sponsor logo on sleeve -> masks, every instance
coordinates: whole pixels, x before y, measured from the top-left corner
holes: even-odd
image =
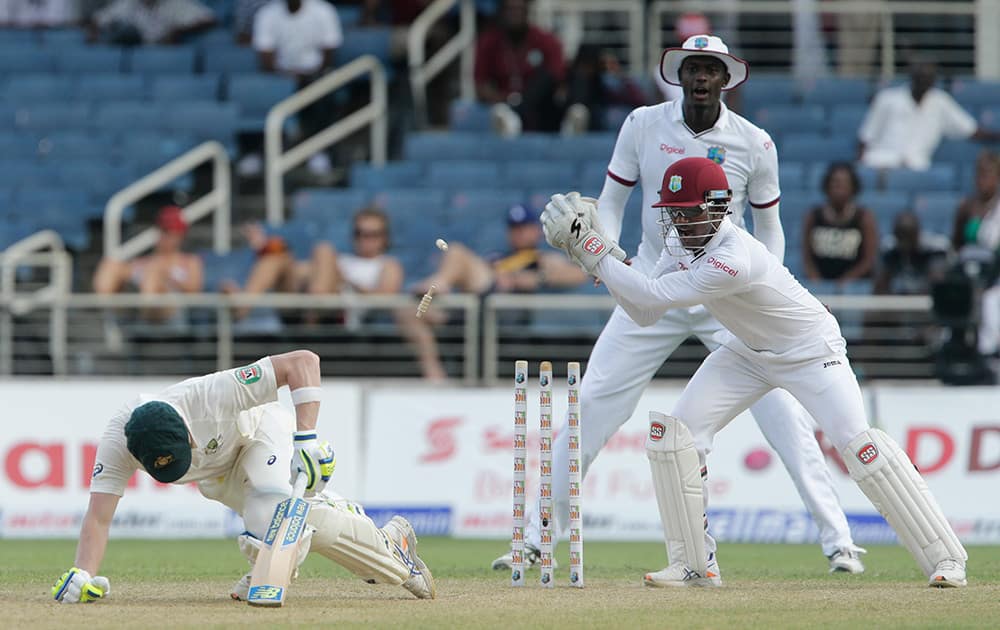
[[[234,372],[237,381],[245,385],[249,385],[259,381],[262,376],[262,371],[259,365],[255,363],[244,367],[237,368]]]
[[[711,265],[717,269],[723,271],[733,277],[737,277],[739,271],[731,267],[725,262],[714,257],[709,257],[706,262]]]
[[[861,447],[856,454],[858,460],[865,465],[869,465],[877,459],[879,454],[877,447],[871,441]]]
[[[104,468],[102,463],[99,462],[94,465],[92,472],[92,478],[96,478],[103,470]]]
[[[597,255],[603,252],[607,248],[599,236],[591,236],[584,242],[583,246],[584,250],[592,254]]]
[[[653,422],[650,425],[649,439],[653,441],[659,441],[663,438],[665,434],[666,428],[662,423],[657,422]]]

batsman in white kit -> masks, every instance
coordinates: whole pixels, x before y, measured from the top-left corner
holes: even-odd
[[[729,54],[726,46],[718,37],[699,35],[687,39],[681,48],[666,49],[660,63],[663,80],[683,87],[683,99],[635,109],[622,125],[597,206],[604,230],[612,240],[618,240],[627,200],[638,182],[643,189],[642,238],[632,267],[650,275],[663,251],[658,212],[654,208],[664,170],[678,159],[702,155],[722,165],[733,189],[732,220],[742,227],[745,203],[752,205],[755,235],[780,261],[784,254],[784,237],[779,217],[778,158],[770,135],[725,107],[720,94],[744,82],[749,72],[746,62]],[[634,413],[642,394],[663,362],[690,336],[696,336],[711,352],[718,348],[723,325],[700,304],[667,311],[654,325],[639,327],[622,308],[615,309],[592,350],[581,386],[583,474],[608,440]],[[855,545],[828,468],[814,434],[814,421],[786,391],[774,390],[749,408],[761,431],[781,459],[819,530],[821,546],[831,571],[861,573],[865,569],[858,555],[866,551]],[[559,477],[553,487],[557,531],[564,530],[568,512],[568,487]],[[566,431],[560,431],[554,443],[554,469],[566,468]],[[537,510],[533,511],[526,536],[529,550],[538,548],[539,535]],[[494,560],[494,568],[508,568],[509,555]],[[537,560],[538,553],[530,553],[529,560]]]
[[[547,240],[603,282],[625,312],[639,326],[654,326],[665,312],[701,304],[726,327],[718,349],[711,353],[689,381],[670,415],[650,411],[646,447],[670,562],[666,568],[644,576],[650,586],[721,586],[721,576],[705,513],[708,492],[702,473],[716,433],[750,405],[775,388],[784,388],[808,410],[842,455],[851,476],[893,529],[928,577],[930,587],[965,587],[967,553],[913,463],[889,435],[868,425],[861,392],[849,362],[838,322],[791,274],[767,248],[727,218],[733,195],[723,169],[710,159],[697,157],[678,160],[664,172],[657,204],[665,251],[649,275],[621,263],[619,246],[602,232],[596,207],[578,196],[554,195],[541,217]]]
[[[82,525],[74,566],[62,575],[51,591],[56,600],[65,603],[91,602],[109,595],[109,579],[96,575],[104,555],[115,510],[133,473],[141,467],[160,483],[196,483],[202,495],[230,507],[244,519],[245,532],[238,537],[239,548],[249,561],[252,569],[235,583],[230,597],[264,605],[281,605],[285,589],[257,579],[272,577],[253,570],[256,563],[265,571],[285,571],[276,579],[289,581],[309,551],[325,556],[368,582],[401,585],[418,598],[435,598],[435,584],[431,573],[417,554],[417,539],[410,523],[398,515],[379,529],[358,504],[324,490],[336,464],[330,444],[318,440],[316,429],[321,397],[319,356],[304,349],[263,358],[250,365],[181,381],[156,395],[142,395],[125,405],[110,421],[98,445],[90,489],[90,500]],[[305,524],[293,522],[296,557],[276,559],[277,548],[294,536],[275,535],[283,515],[279,505],[296,507],[298,515],[305,514]],[[296,413],[277,402],[278,388],[288,385]],[[306,493],[304,501],[291,500],[292,480]]]

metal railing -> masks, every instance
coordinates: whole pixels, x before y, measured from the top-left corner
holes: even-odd
[[[267,115],[265,129],[266,216],[269,225],[276,226],[284,222],[284,174],[305,162],[312,156],[367,125],[371,126],[370,146],[371,162],[376,165],[384,165],[387,155],[388,130],[387,113],[387,81],[385,71],[380,61],[373,55],[364,55],[324,76],[273,106]],[[369,103],[287,150],[282,150],[282,133],[286,120],[309,105],[363,75],[370,75],[371,99]]]
[[[53,230],[44,230],[35,233],[11,245],[0,254],[0,360],[0,374],[8,375],[13,373],[14,339],[14,317],[24,315],[38,308],[47,308],[49,312],[49,352],[53,374],[62,376],[67,372],[66,354],[68,330],[67,325],[66,299],[72,286],[72,261],[60,236]],[[17,275],[19,267],[45,267],[49,269],[48,283],[29,292],[18,292]]]
[[[223,145],[216,141],[207,141],[174,159],[116,193],[107,202],[104,215],[104,256],[118,260],[127,260],[150,248],[155,244],[160,232],[156,227],[147,228],[126,242],[122,242],[122,223],[125,210],[130,205],[179,177],[192,171],[203,163],[211,161],[213,168],[213,180],[212,189],[198,200],[186,206],[183,212],[184,219],[191,223],[209,214],[213,214],[213,246],[216,253],[225,253],[230,250],[231,182],[229,157]]]
[[[879,77],[888,78],[895,76],[902,42],[897,41],[897,29],[905,19],[913,17],[968,18],[968,27],[976,32],[973,38],[957,37],[955,43],[935,51],[925,44],[942,40],[938,23],[921,33],[918,25],[907,24],[909,47],[931,55],[940,63],[952,62],[974,66],[980,78],[1000,78],[1000,45],[996,36],[1000,26],[1000,11],[995,0],[972,0],[949,2],[924,2],[885,0],[817,0],[814,4],[819,14],[856,19],[850,24],[845,21],[839,25],[838,34],[855,35],[860,38],[849,52],[856,56],[860,48],[867,49],[869,58],[851,66],[862,69],[841,73],[871,76],[872,62]],[[669,33],[673,31],[673,22],[664,23],[664,16],[674,16],[689,11],[701,12],[710,17],[717,32],[729,38],[729,44],[748,57],[755,50],[775,61],[773,69],[789,70],[795,55],[791,31],[797,4],[791,0],[722,0],[712,3],[689,0],[657,0],[650,5],[647,16],[647,63],[651,69],[657,67]],[[780,34],[773,23],[776,16],[787,16],[787,30]],[[747,25],[748,17],[757,17],[769,23],[766,28],[755,23]],[[834,52],[839,52],[843,44],[835,41]]]
[[[535,7],[535,18],[539,25],[558,34],[568,56],[572,57],[582,43],[592,43],[607,48],[624,50],[625,54],[622,63],[627,72],[638,73],[643,69],[645,8],[643,0],[538,0]],[[624,14],[626,29],[610,29],[601,23],[602,28],[588,29],[584,19],[589,14]]]
[[[407,43],[411,90],[417,125],[422,128],[428,125],[427,96],[427,85],[457,57],[461,56],[460,99],[471,100],[475,98],[473,74],[476,30],[474,0],[437,0],[425,9],[410,26],[407,35]],[[459,4],[459,31],[428,59],[425,59],[425,50],[429,31],[434,24],[452,8]]]

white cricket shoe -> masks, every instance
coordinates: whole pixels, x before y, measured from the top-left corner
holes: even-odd
[[[530,568],[540,566],[541,558],[541,554],[540,550],[526,543],[524,556],[525,560],[524,562],[526,570]],[[494,560],[491,565],[492,570],[506,570],[508,571],[512,569],[512,555],[509,551]],[[559,565],[553,556],[552,563],[553,569],[557,569]]]
[[[959,560],[947,559],[938,563],[934,571],[929,578],[929,586],[941,588],[964,587],[967,585],[965,563]]]
[[[863,548],[852,544],[837,550],[828,557],[830,566],[829,573],[844,572],[854,574],[861,574],[866,570],[860,559],[860,554],[865,554],[868,552]]]
[[[252,573],[248,572],[239,579],[233,586],[231,590],[230,597],[236,601],[246,601],[250,586],[251,577]]]
[[[707,576],[702,576],[682,562],[676,562],[657,572],[647,573],[644,577],[644,585],[652,587],[722,587],[721,573],[713,552],[709,557],[707,564]]]
[[[410,568],[410,577],[401,585],[420,599],[435,599],[436,591],[434,579],[429,569],[417,554],[417,539],[412,526],[403,516],[394,516],[382,529],[396,547],[397,555]]]

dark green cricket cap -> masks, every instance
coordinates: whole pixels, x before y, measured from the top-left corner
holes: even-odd
[[[179,413],[170,404],[160,401],[151,401],[134,409],[124,429],[128,450],[142,465],[153,478],[162,483],[170,483],[179,479],[190,469],[192,454],[188,430]]]

